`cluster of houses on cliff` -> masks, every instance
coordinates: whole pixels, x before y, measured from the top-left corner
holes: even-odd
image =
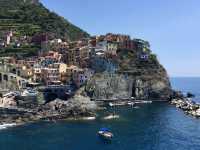
[[[39,41],[41,45],[41,50],[39,50],[38,56],[35,56],[22,59],[18,59],[14,57],[8,57],[1,59],[1,63],[4,67],[7,66],[7,70],[11,73],[26,79],[27,82],[32,83],[36,83],[42,85],[48,86],[53,85],[74,85],[78,88],[85,84],[96,72],[106,71],[111,72],[117,72],[118,65],[116,62],[117,54],[119,50],[130,51],[139,51],[138,55],[139,59],[143,60],[147,60],[149,56],[150,52],[150,46],[148,42],[138,39],[131,39],[129,35],[113,34],[109,33],[105,35],[95,36],[88,38],[83,39],[78,41],[68,42],[58,39],[48,40],[48,38],[43,38],[37,37],[37,42]],[[1,41],[1,46],[9,45],[12,37],[12,32],[7,33],[6,41]],[[0,81],[4,80],[4,78],[0,76]]]

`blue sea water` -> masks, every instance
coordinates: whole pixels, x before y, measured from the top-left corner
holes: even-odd
[[[0,130],[0,150],[200,150],[200,120],[194,118],[186,115],[180,110],[166,103],[155,103],[142,105],[138,109],[129,107],[123,107],[115,110],[121,117],[117,120],[102,120],[102,117],[113,111],[111,108],[108,112],[100,112],[96,121],[61,121],[56,123],[42,122],[11,128],[4,130]],[[172,78],[172,83],[173,87],[180,90],[190,91],[195,94],[199,94],[200,88],[200,78],[190,79],[192,78]],[[108,127],[113,131],[114,135],[112,142],[106,142],[99,138],[96,133],[100,127]]]
[[[194,95],[195,93],[195,98],[193,99],[199,102],[200,102],[200,77],[173,77],[175,78],[171,78],[171,82],[172,86],[175,90],[179,90],[186,93],[189,92],[193,93]]]

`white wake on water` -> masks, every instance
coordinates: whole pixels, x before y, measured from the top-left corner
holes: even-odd
[[[10,123],[12,124],[0,124],[0,130],[6,129],[10,127],[16,126],[18,124],[14,123]]]

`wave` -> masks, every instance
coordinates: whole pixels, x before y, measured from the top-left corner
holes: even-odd
[[[18,124],[14,123],[10,123],[12,124],[0,124],[0,130],[9,128],[10,127],[16,126]]]

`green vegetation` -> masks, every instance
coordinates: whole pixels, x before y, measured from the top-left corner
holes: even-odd
[[[32,3],[32,0],[25,0],[27,1],[19,0],[1,0],[0,3],[0,30],[8,30],[13,29],[20,32],[23,36],[24,34],[28,35],[32,35],[39,32],[45,32],[50,33],[54,35],[54,37],[60,37],[65,39],[74,40],[80,39],[80,38],[89,36],[89,34],[88,34],[79,28],[75,26],[63,18],[59,16],[55,13],[51,12],[47,9],[40,3]]]
[[[0,38],[4,36],[5,32],[12,30],[14,33],[15,38],[19,39],[25,35],[31,38],[32,36],[43,33],[47,34],[51,36],[51,38],[61,38],[67,40],[77,40],[81,38],[90,36],[86,32],[75,26],[63,18],[45,8],[41,3],[37,2],[37,0],[0,0]],[[30,43],[24,46],[23,43],[20,47],[16,47],[16,43],[12,43],[9,47],[4,48],[0,48],[0,56],[13,56],[22,57],[36,55],[40,49],[40,45],[34,45]]]
[[[155,54],[151,54],[150,57],[151,60],[155,62],[157,62],[157,55]]]

